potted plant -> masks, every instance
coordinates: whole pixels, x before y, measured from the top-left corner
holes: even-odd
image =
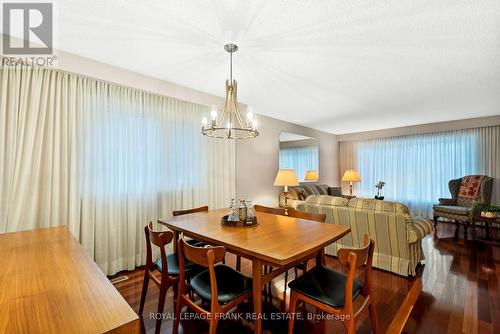
[[[384,196],[380,196],[380,192],[384,186],[386,182],[380,181],[374,186],[377,188],[377,194],[375,195],[375,199],[382,200],[384,199]]]
[[[497,218],[497,216],[500,211],[500,207],[496,206],[484,205],[480,204],[476,204],[474,207],[474,212],[475,214],[480,213],[480,216],[483,217],[493,219]]]

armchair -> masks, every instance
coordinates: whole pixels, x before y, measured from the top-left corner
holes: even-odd
[[[471,221],[473,213],[474,215],[473,208],[474,204],[479,203],[489,205],[491,202],[493,183],[493,178],[486,176],[472,175],[457,179],[450,180],[448,186],[452,198],[440,198],[438,204],[433,205],[433,210],[434,226],[436,226],[439,218],[445,218],[454,220],[457,225],[460,223],[464,223],[464,233],[466,236],[468,226]],[[471,192],[464,192],[464,188],[468,185],[465,183],[477,181],[480,182],[479,189],[470,188]],[[457,233],[455,237],[459,237]]]

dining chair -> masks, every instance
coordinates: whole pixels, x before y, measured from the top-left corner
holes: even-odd
[[[254,208],[256,212],[263,212],[278,215],[286,215],[292,217],[309,220],[315,221],[319,222],[324,223],[326,219],[326,215],[321,213],[320,214],[303,212],[295,209],[287,209],[287,215],[285,209],[281,208],[273,208],[259,205],[255,205]],[[307,269],[307,260],[303,263],[301,263],[294,267],[295,277],[299,276],[298,275],[298,270],[302,270],[304,273]],[[288,269],[285,273],[284,295],[284,299],[286,299],[286,292],[288,280]],[[266,274],[271,271],[272,267],[266,265],[263,272]],[[267,288],[270,294],[271,288],[271,282],[269,282]],[[325,259],[323,255],[322,259],[322,263],[325,264]]]
[[[209,206],[203,206],[201,207],[194,208],[190,209],[180,210],[174,210],[172,213],[173,217],[180,216],[195,213],[202,212],[206,212],[209,210]],[[194,239],[190,239],[186,241],[193,245],[197,245],[201,246],[205,244],[204,243],[200,241]]]
[[[193,209],[179,210],[174,210],[173,212],[173,216],[179,216],[194,213],[201,212],[205,212],[209,210],[209,207],[207,206],[201,206],[203,207],[191,208]]]
[[[258,205],[254,205],[255,212],[261,212],[273,214],[278,215],[286,215],[292,217],[303,219],[316,221],[320,222],[324,222],[326,219],[326,215],[322,213],[310,213],[297,210],[291,208],[287,210],[288,214],[285,213],[285,209],[281,208],[274,208]]]
[[[326,214],[322,213],[317,214],[315,213],[309,213],[301,211],[294,209],[288,209],[288,216],[303,219],[315,221],[323,224],[326,220]],[[298,270],[300,270],[304,273],[305,271],[306,273],[308,260],[307,260],[299,264],[294,267],[295,278],[299,277],[298,276]],[[284,293],[286,298],[286,291],[288,280],[288,270],[285,274],[285,284]],[[322,253],[321,262],[324,266],[326,263],[324,252]]]
[[[326,221],[326,214],[322,213],[310,213],[301,211],[294,209],[288,209],[288,216],[289,216],[302,219],[310,220],[323,223]]]
[[[285,209],[281,208],[275,208],[258,205],[254,205],[254,210],[257,212],[261,212],[273,214],[278,215],[285,215]]]
[[[261,212],[268,213],[276,215],[285,215],[286,211],[282,208],[275,208],[258,205],[254,205],[254,208],[255,212]],[[266,285],[265,290],[265,291],[271,298],[271,281]],[[272,269],[272,266],[264,265],[264,274],[268,274]],[[285,279],[287,279],[288,275],[288,270],[285,275]],[[285,283],[285,291],[286,289],[286,281]],[[284,292],[285,294],[285,298],[286,296],[286,292]]]
[[[174,210],[173,212],[173,216],[179,216],[184,215],[201,212],[207,212],[209,209],[208,205],[196,208],[183,210]],[[194,239],[190,239],[185,242],[187,242],[192,245],[202,246],[206,245],[202,242]],[[241,257],[237,255],[236,258],[236,270],[240,271],[241,269]],[[225,264],[225,258],[221,261]]]
[[[285,209],[281,208],[275,208],[258,205],[255,205],[254,208],[256,212],[263,212],[278,215],[288,215],[288,216],[302,219],[311,220],[319,222],[325,222],[326,218],[326,215],[322,213],[310,213],[301,211],[291,208],[288,209],[288,214],[285,213]]]
[[[378,334],[378,325],[375,305],[371,289],[372,285],[372,261],[375,243],[366,233],[364,239],[364,247],[359,249],[339,249],[337,255],[340,263],[347,267],[347,274],[341,273],[329,268],[324,265],[318,266],[306,272],[288,284],[291,290],[289,313],[295,314],[297,302],[302,301],[314,306],[320,310],[343,319],[342,323],[346,328],[348,334],[355,334],[355,320],[364,309],[369,308],[370,317],[373,333]],[[355,277],[357,269],[364,265],[364,281],[362,285]],[[353,302],[360,295],[364,297],[361,306],[354,313]],[[288,333],[293,334],[294,318],[290,317],[289,322]]]
[[[177,297],[179,276],[179,271],[178,258],[177,254],[166,255],[165,247],[172,241],[174,234],[170,231],[154,231],[152,221],[144,228],[146,241],[146,260],[144,276],[139,310],[138,314],[142,316],[149,283],[151,279],[155,285],[159,287],[159,297],[157,309],[158,314],[162,313],[164,306],[167,292],[170,287],[174,286],[174,304]],[[200,271],[200,268],[192,263],[184,263],[184,277],[190,277],[195,273]],[[151,243],[160,249],[160,258],[153,262]],[[155,333],[159,333],[161,327],[162,319],[160,316],[156,322]],[[161,275],[159,280],[154,273],[155,271],[159,271]]]
[[[219,264],[222,260],[226,251],[225,247],[221,246],[212,246],[198,247],[188,244],[182,236],[178,241],[178,253],[180,270],[179,281],[179,288],[178,297],[176,301],[175,314],[173,329],[173,333],[177,334],[180,320],[180,314],[183,304],[197,313],[204,316],[203,318],[209,321],[209,334],[215,334],[220,314],[226,313],[239,304],[251,298],[252,290],[252,279],[247,277],[230,267],[223,264]],[[185,264],[189,261],[207,269],[201,272],[192,278],[189,284],[185,281]],[[203,300],[210,304],[210,310],[207,310],[195,303],[190,297],[189,291],[192,291]]]

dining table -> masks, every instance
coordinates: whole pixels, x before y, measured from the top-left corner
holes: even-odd
[[[96,264],[89,256],[71,232],[64,226],[0,234],[0,333],[141,333],[140,320],[138,316]]]
[[[254,333],[262,334],[262,290],[266,284],[284,272],[309,259],[316,258],[317,265],[321,264],[324,254],[324,248],[351,232],[349,227],[274,214],[260,212],[256,212],[257,224],[246,227],[235,227],[227,226],[221,223],[222,217],[228,213],[229,209],[217,209],[208,211],[173,217],[158,220],[158,223],[170,229],[174,234],[174,248],[180,233],[184,236],[198,240],[210,245],[219,246],[224,246],[228,252],[238,255],[252,261],[252,280]],[[262,266],[269,266],[273,268],[270,272],[264,271]]]

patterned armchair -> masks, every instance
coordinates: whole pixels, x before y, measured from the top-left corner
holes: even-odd
[[[491,202],[493,183],[493,178],[487,176],[471,175],[449,181],[449,188],[452,198],[439,198],[439,204],[433,205],[434,226],[436,226],[439,217],[455,220],[456,223],[465,223],[465,228],[464,232],[466,235],[468,225],[471,221],[472,215],[472,208],[474,204],[479,203],[489,205]],[[464,187],[463,180],[475,182],[473,180],[481,180],[478,191],[469,193],[464,192]]]

